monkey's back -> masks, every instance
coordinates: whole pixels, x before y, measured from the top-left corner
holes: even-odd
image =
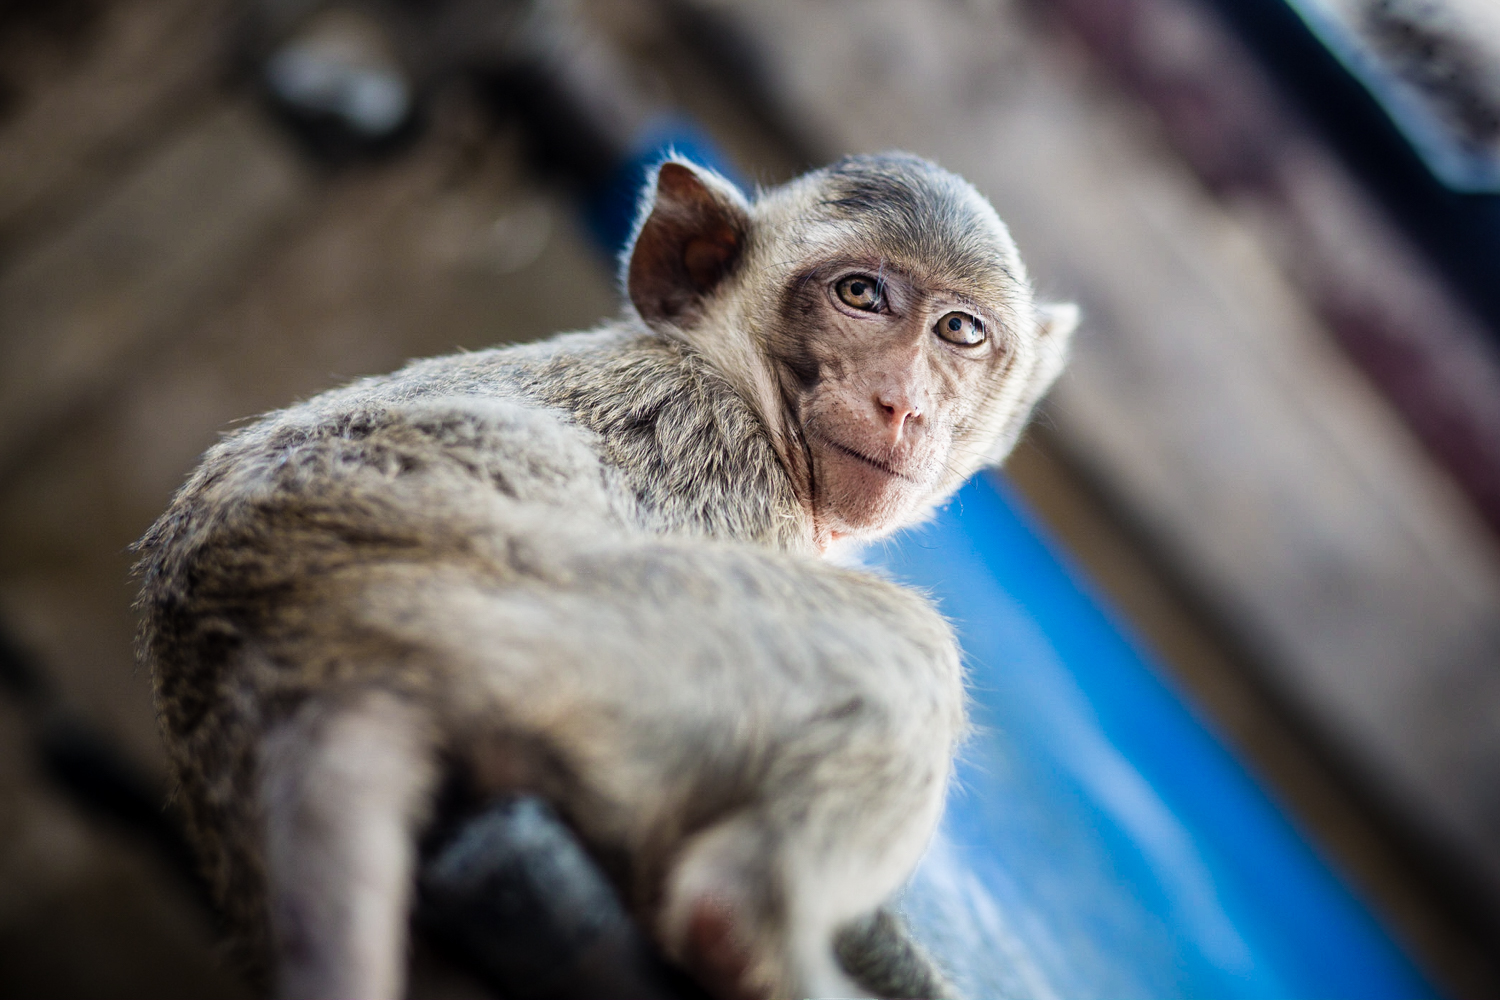
[[[261,925],[258,858],[252,843],[256,740],[309,695],[376,684],[432,704],[451,693],[452,683],[416,645],[404,647],[388,628],[371,626],[367,596],[372,578],[410,581],[418,589],[455,576],[498,589],[527,587],[567,571],[564,549],[610,538],[688,536],[747,542],[783,551],[805,546],[794,496],[757,418],[727,384],[694,355],[640,328],[625,324],[536,344],[417,362],[394,375],[362,381],[265,417],[216,445],[139,545],[143,621],[138,650],[153,679],[159,719],[191,828],[216,892],[241,928]]]

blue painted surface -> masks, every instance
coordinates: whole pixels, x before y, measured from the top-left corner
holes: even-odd
[[[1434,996],[1434,990],[1245,771],[1153,671],[1141,652],[1066,565],[1002,483],[982,476],[969,483],[937,520],[866,553],[867,562],[929,592],[958,627],[969,665],[977,731],[964,754],[941,834],[909,890],[904,905],[923,938],[953,965],[960,985],[974,997],[1145,998],[1301,998],[1369,1000]]]

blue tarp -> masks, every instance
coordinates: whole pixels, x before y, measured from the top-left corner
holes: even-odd
[[[1322,1000],[1430,997],[1435,991],[1254,780],[1151,667],[1141,647],[1104,608],[1000,480],[982,475],[969,483],[935,521],[866,553],[866,562],[930,593],[956,625],[967,657],[976,731],[961,759],[943,828],[903,901],[909,917],[969,996],[1047,998],[1249,998]]]

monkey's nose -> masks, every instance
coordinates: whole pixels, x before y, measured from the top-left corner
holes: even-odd
[[[903,433],[907,430],[908,422],[920,420],[922,412],[918,404],[903,396],[892,394],[878,394],[875,399],[877,410],[882,416],[892,444],[898,443]]]

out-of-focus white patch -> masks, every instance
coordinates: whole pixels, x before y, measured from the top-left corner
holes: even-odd
[[[544,199],[532,198],[517,203],[498,215],[488,227],[483,240],[483,260],[490,269],[499,274],[509,274],[522,270],[537,260],[546,247],[552,231],[552,212]]]
[[[412,91],[377,26],[348,11],[331,11],[313,21],[271,56],[265,70],[267,84],[277,99],[305,113],[333,115],[343,120],[350,128],[372,139],[394,132],[407,118],[412,108]]]

